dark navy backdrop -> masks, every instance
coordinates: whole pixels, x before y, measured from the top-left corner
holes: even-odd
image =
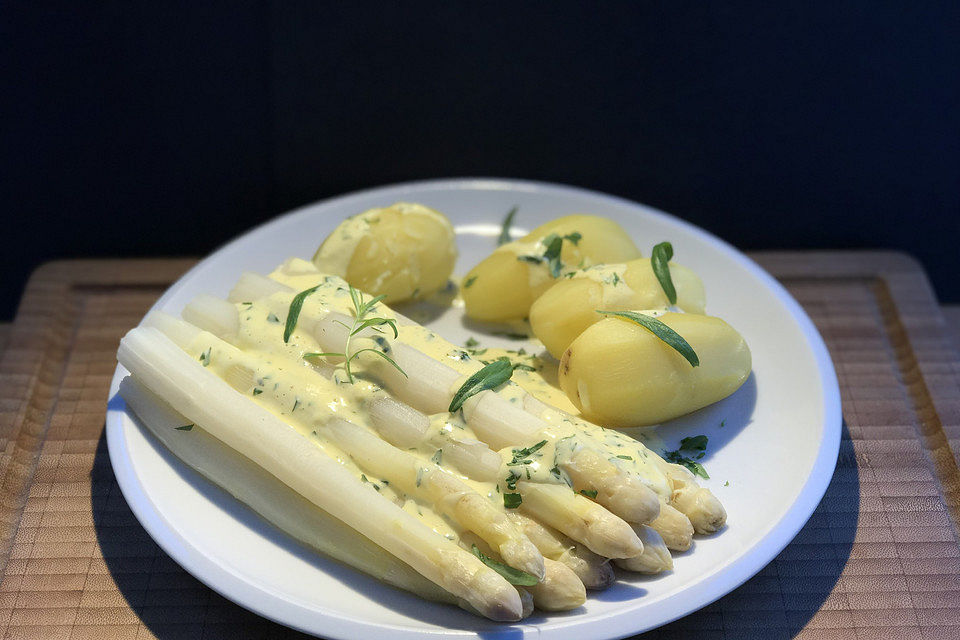
[[[582,185],[643,201],[684,217],[745,248],[824,247],[890,247],[910,251],[925,263],[943,300],[960,301],[956,245],[960,235],[960,125],[958,91],[960,8],[953,2],[573,3],[338,3],[258,2],[0,3],[0,207],[5,217],[0,317],[9,316],[30,269],[54,257],[203,254],[250,225],[295,206],[348,190],[408,179],[464,175],[527,177]]]

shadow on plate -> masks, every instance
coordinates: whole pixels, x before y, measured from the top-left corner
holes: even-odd
[[[819,611],[833,591],[849,558],[857,529],[860,500],[860,487],[856,458],[847,425],[844,421],[838,463],[825,495],[810,519],[793,540],[776,558],[756,575],[731,593],[698,611],[679,620],[642,635],[644,640],[695,638],[703,636],[729,638],[753,637],[768,640],[784,640],[795,637]]]

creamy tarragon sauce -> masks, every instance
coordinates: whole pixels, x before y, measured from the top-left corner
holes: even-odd
[[[336,416],[376,433],[367,408],[372,401],[390,395],[378,383],[363,376],[362,358],[354,361],[355,383],[347,383],[341,371],[335,371],[331,379],[319,374],[303,355],[323,351],[309,330],[316,321],[332,311],[351,316],[353,307],[346,283],[340,277],[320,275],[312,264],[292,259],[269,276],[299,292],[317,286],[317,290],[305,299],[298,323],[286,344],[282,339],[291,293],[279,293],[261,300],[237,303],[239,331],[232,347],[203,331],[187,351],[207,363],[208,368],[264,408],[277,415],[366,482],[446,538],[459,539],[460,527],[424,502],[396,490],[388,478],[372,477],[348,455],[326,438],[317,426]],[[470,349],[453,345],[431,330],[406,320],[382,304],[376,306],[376,316],[398,319],[399,340],[445,363],[465,378],[497,358],[506,357],[525,368],[516,368],[511,379],[494,391],[520,407],[528,393],[548,406],[538,416],[546,424],[535,440],[499,451],[501,466],[497,482],[470,479],[441,456],[440,466],[495,503],[502,504],[502,492],[512,491],[507,480],[557,484],[571,482],[560,467],[580,446],[604,453],[614,465],[639,475],[651,489],[668,499],[671,488],[662,470],[663,461],[641,442],[615,430],[601,428],[577,417],[573,406],[550,376],[556,362],[546,356],[492,348]],[[459,412],[429,415],[430,425],[425,439],[407,451],[428,468],[434,468],[438,450],[451,440],[474,444],[478,439]],[[541,443],[540,448],[526,457],[528,464],[509,466],[517,449]]]

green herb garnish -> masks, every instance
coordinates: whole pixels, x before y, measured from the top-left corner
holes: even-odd
[[[180,426],[175,428],[176,430],[185,431],[190,431],[194,428],[195,424],[187,424],[189,425]]]
[[[651,265],[653,270],[671,305],[676,304],[677,296],[672,279],[668,264],[673,255],[673,249],[670,242],[661,242],[653,247],[651,258]]]
[[[268,322],[273,323],[279,324],[280,322],[279,318],[273,313],[272,312],[268,314],[267,319]]]
[[[437,450],[435,454],[431,457],[431,461],[439,466],[442,464],[442,448]]]
[[[573,232],[563,236],[552,233],[543,238],[540,243],[546,248],[541,256],[531,255],[522,255],[517,257],[518,260],[537,264],[541,263],[545,263],[548,265],[552,278],[559,278],[563,269],[563,264],[560,257],[562,248],[563,241],[566,240],[577,246],[583,235],[578,232]]]
[[[319,285],[300,292],[293,297],[288,312],[283,337],[284,343],[288,342],[290,337],[295,329],[302,306],[306,297],[315,292],[321,286]]]
[[[519,507],[522,502],[521,494],[517,493],[504,493],[503,496],[504,507],[508,509],[514,509]]]
[[[207,347],[209,348],[200,355],[199,360],[202,366],[206,367],[210,364],[211,358],[211,351],[212,347]]]
[[[616,457],[621,459],[628,460],[632,461],[634,459],[630,456],[624,455],[617,455]]]
[[[498,573],[511,584],[519,586],[535,586],[539,581],[535,576],[492,559],[483,554],[475,544],[471,548],[472,553],[486,565]]]
[[[505,481],[506,486],[511,490],[516,490],[516,482],[521,477],[512,470],[511,469]]]
[[[350,348],[352,338],[362,330],[369,328],[379,333],[384,333],[379,327],[386,325],[390,327],[394,334],[394,338],[398,337],[398,332],[395,320],[381,317],[366,317],[376,304],[386,296],[380,295],[367,301],[363,300],[363,294],[350,285],[349,290],[354,307],[354,320],[352,327],[340,322],[349,331],[343,353],[327,352],[313,352],[302,355],[304,359],[315,357],[327,356],[342,357],[344,361],[344,368],[349,382],[354,384],[354,378],[351,368],[352,361],[364,352],[371,352],[376,354],[388,362],[406,377],[407,375],[402,369],[387,353],[390,349],[385,339],[375,338],[381,348],[366,348],[351,352]],[[291,304],[291,313],[293,313],[293,304]],[[288,328],[290,323],[288,317]]]
[[[512,461],[506,464],[509,466],[530,464],[533,462],[529,458],[538,452],[541,448],[547,444],[547,440],[543,440],[529,447],[520,449],[512,449]]]
[[[447,410],[453,413],[461,408],[465,400],[482,391],[494,388],[510,379],[514,369],[512,364],[507,360],[494,360],[469,377],[466,381],[454,395]]]
[[[630,311],[614,311],[596,310],[597,313],[619,317],[632,321],[648,330],[661,340],[681,354],[693,367],[700,366],[699,358],[690,344],[674,330],[658,319],[641,313]]]
[[[578,492],[589,498],[594,499],[596,498],[598,494],[598,490],[587,490],[583,489]]]
[[[664,452],[663,457],[669,462],[682,465],[696,475],[706,479],[710,477],[702,465],[696,461],[704,457],[708,442],[708,437],[705,435],[698,435],[698,436],[683,438],[677,451]]]
[[[497,242],[498,246],[505,244],[511,241],[510,230],[515,216],[518,210],[518,206],[514,206],[508,213],[503,221],[501,231]]]
[[[476,280],[477,280],[477,276],[471,276],[464,281],[463,288],[468,288],[473,285]]]
[[[259,388],[254,388],[252,394],[252,395],[256,396],[261,394],[262,392],[263,394],[263,390]]]
[[[472,348],[477,346],[481,343],[471,336],[466,341],[464,346],[467,348]]]

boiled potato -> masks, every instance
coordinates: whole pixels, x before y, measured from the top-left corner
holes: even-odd
[[[607,262],[622,262],[640,257],[640,252],[626,232],[614,221],[598,216],[577,214],[559,218],[538,227],[519,240],[502,245],[470,271],[463,280],[462,293],[467,315],[476,320],[497,322],[518,320],[527,317],[532,303],[556,281],[548,261],[541,260],[547,248],[542,241],[553,233],[560,237],[580,235],[576,240],[564,239],[559,256],[560,266],[565,270]]]
[[[594,310],[622,310],[655,309],[667,307],[669,302],[653,270],[649,259],[643,258],[618,265],[599,265],[573,274],[571,278],[559,279],[531,305],[529,318],[533,332],[553,356],[559,358],[568,345],[589,326],[605,318]],[[677,308],[690,313],[703,314],[705,307],[705,293],[702,280],[690,269],[671,262],[669,268],[677,295]]]
[[[559,381],[562,389],[587,419],[605,426],[618,427],[651,425],[686,414],[727,397],[743,384],[751,371],[751,354],[742,336],[721,319],[703,315],[667,313],[657,318],[672,328],[690,344],[699,357],[700,364],[695,368],[680,354],[646,329],[628,320],[610,317],[590,326],[572,342],[562,356],[559,369]]]
[[[342,277],[355,287],[372,295],[385,295],[388,304],[428,296],[443,287],[450,277],[457,257],[454,230],[448,219],[439,212],[419,204],[400,202],[387,207],[369,210],[344,220],[321,245],[312,260],[321,271]]]

